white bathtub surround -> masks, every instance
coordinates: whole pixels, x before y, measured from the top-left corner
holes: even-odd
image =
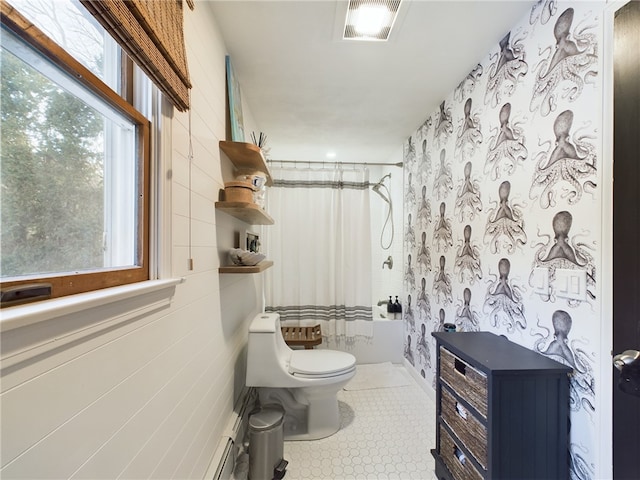
[[[403,210],[403,169],[385,166],[369,165],[370,177],[374,182],[387,174],[392,174],[384,181],[390,192],[390,199],[393,205],[392,214],[394,226],[394,235],[392,244],[388,249],[384,249],[391,237],[389,225],[387,225],[381,244],[381,235],[387,221],[388,205],[380,196],[372,194],[370,201],[371,233],[372,270],[371,282],[373,302],[375,304],[380,301],[387,301],[390,295],[395,299],[396,294],[403,299],[403,268],[402,264],[405,257],[403,251],[403,237],[402,232],[404,217]],[[396,152],[389,159],[392,163],[402,159],[402,145],[398,145]],[[390,255],[393,259],[393,269],[383,265]],[[384,307],[386,313],[386,303]]]
[[[371,260],[368,169],[303,169],[279,168],[277,164],[271,167],[275,185],[269,190],[267,210],[276,218],[282,219],[266,229],[264,245],[268,258],[274,261],[274,266],[266,272],[266,285],[265,292],[267,311],[279,312],[283,320],[311,321],[322,324],[323,335],[330,337],[352,338],[360,335],[369,336],[372,330],[351,322],[371,319]]]

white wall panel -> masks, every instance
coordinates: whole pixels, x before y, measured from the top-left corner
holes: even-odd
[[[81,462],[120,428],[119,423],[125,421],[148,402],[168,379],[176,375],[185,359],[203,341],[196,322],[184,318],[178,332],[174,321],[165,318],[164,326],[154,323],[91,351],[75,360],[12,391],[2,401],[34,400],[38,405],[24,410],[17,406],[11,410],[27,412],[30,417],[21,419],[21,424],[30,424],[44,432],[44,438],[21,455],[3,474],[10,478],[18,471],[27,473],[33,477],[64,477],[72,473],[73,466]],[[47,408],[42,408],[42,398],[48,398]],[[67,462],[59,462],[62,457]]]
[[[194,190],[191,201],[192,217],[198,221],[211,224],[215,224],[215,216],[214,199],[213,201],[207,191],[207,196],[204,196]],[[215,190],[212,180],[209,176],[206,183],[210,184],[207,190],[211,191]],[[192,183],[192,187],[193,189],[193,184],[198,182],[194,181]]]
[[[166,454],[167,446],[172,444],[176,429],[181,425],[173,424],[178,417],[168,417],[157,424],[157,428],[142,447],[136,452],[133,459],[119,475],[118,478],[148,478]],[[218,389],[217,396],[211,401],[210,408],[213,413],[212,418],[206,417],[202,427],[210,428],[210,437],[214,432],[222,430],[224,423],[219,420],[225,416],[220,413],[231,410],[229,397],[223,393],[229,390],[229,382],[218,378],[208,382]],[[202,447],[209,450],[209,457],[215,448],[215,444],[206,444]],[[220,366],[224,364],[219,358],[216,363]],[[187,478],[202,478],[201,474]]]
[[[189,199],[190,193],[188,189],[188,183],[187,186],[176,183],[174,183],[172,187],[172,208],[174,215],[181,215],[188,218],[189,212]]]
[[[218,269],[221,257],[225,262],[236,233],[249,227],[214,210],[214,204],[225,180],[222,176],[218,143],[225,135],[225,47],[206,2],[197,2],[195,12],[185,8],[185,31],[191,79],[193,84],[191,122],[194,157],[189,178],[189,114],[173,112],[171,140],[171,231],[163,233],[171,242],[171,275],[184,278],[169,302],[145,309],[143,303],[134,300],[85,312],[59,320],[66,323],[125,314],[130,305],[135,313],[120,324],[82,338],[38,357],[27,359],[2,370],[2,478],[203,478],[244,383],[248,321],[262,308],[262,279],[260,275],[219,276]],[[57,329],[38,325],[12,336],[13,345],[28,347],[34,342],[55,341]],[[248,109],[245,113],[248,131],[257,130]],[[188,270],[187,259],[194,259],[194,270]],[[188,246],[190,222],[192,247]]]
[[[189,218],[178,215],[173,216],[173,242],[175,246],[189,246]]]
[[[174,148],[172,158],[171,179],[174,184],[178,184],[184,186],[189,186],[189,162],[187,156],[178,151]]]
[[[184,277],[189,274],[188,261],[190,257],[189,252],[188,246],[180,246],[176,244],[172,250],[171,266],[171,270],[174,276],[179,277]]]
[[[79,412],[85,409],[97,398],[105,394],[134,371],[150,361],[160,353],[163,345],[154,341],[165,335],[169,319],[165,317],[140,329],[149,339],[149,346],[143,350],[137,348],[137,337],[129,332],[116,341],[105,338],[110,347],[89,345],[89,351],[81,346],[75,349],[75,358],[42,373],[2,394],[3,432],[12,432],[10,443],[3,441],[2,458],[3,462],[9,461],[27,449],[34,441],[47,435]],[[56,358],[47,358],[46,363],[53,365],[57,363]],[[46,398],[46,408],[42,407]]]
[[[197,414],[193,407],[193,403],[201,403],[205,392],[210,389],[210,383],[206,380],[209,372],[216,369],[211,360],[210,350],[213,339],[204,339],[197,341],[184,342],[186,346],[195,349],[189,354],[183,351],[173,360],[177,365],[166,371],[171,375],[167,382],[150,400],[143,408],[138,410],[129,420],[100,450],[95,456],[76,473],[76,478],[115,478],[125,468],[122,464],[114,462],[113,458],[131,459],[137,451],[144,449],[150,437],[158,435],[164,425],[176,424],[168,431],[174,433],[182,428],[179,423],[185,424],[184,419]],[[180,449],[185,447],[178,444],[175,436],[172,440],[165,439],[165,449]],[[157,460],[163,452],[159,447],[155,452]],[[147,381],[145,376],[136,379],[141,382]],[[202,333],[200,328],[197,333]]]
[[[214,202],[218,200],[218,196],[219,182],[216,178],[200,168],[198,165],[192,165],[192,179],[191,183],[193,191],[207,200]],[[215,219],[215,213],[211,205],[205,210],[209,213],[208,218]],[[210,162],[213,163],[213,157]]]

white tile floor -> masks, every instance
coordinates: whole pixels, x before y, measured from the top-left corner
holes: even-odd
[[[434,478],[434,461],[430,451],[435,445],[435,407],[433,401],[407,372],[403,372],[411,381],[409,386],[338,392],[342,422],[342,429],[330,437],[314,441],[284,442],[284,458],[290,462],[284,480],[371,479],[411,479],[430,480]]]

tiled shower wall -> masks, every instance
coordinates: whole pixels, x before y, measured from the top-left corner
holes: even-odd
[[[598,380],[601,346],[600,302],[597,285],[600,260],[601,217],[602,91],[600,48],[602,40],[603,3],[544,1],[534,6],[527,17],[514,27],[405,141],[404,218],[405,357],[428,382],[434,385],[436,351],[430,332],[440,330],[444,323],[454,323],[459,331],[490,331],[571,366],[571,460],[572,478],[595,479],[600,438],[598,400],[610,390]],[[562,290],[575,291],[583,298],[566,299]],[[565,285],[562,275],[570,277]]]
[[[402,302],[403,280],[402,268],[403,248],[402,234],[403,212],[402,202],[403,180],[402,169],[392,166],[379,167],[371,164],[370,169],[370,182],[375,183],[388,174],[392,176],[384,181],[389,191],[391,202],[391,215],[388,219],[389,205],[381,198],[373,192],[370,193],[371,223],[372,288],[372,299],[375,304],[392,296],[394,300],[397,295]],[[389,269],[387,265],[382,265],[391,255],[393,268]],[[397,156],[401,156],[401,150],[399,145]]]

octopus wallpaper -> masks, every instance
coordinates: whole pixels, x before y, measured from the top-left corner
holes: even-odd
[[[600,332],[596,266],[601,227],[593,222],[594,212],[600,211],[598,162],[602,143],[599,103],[602,93],[599,52],[602,8],[588,2],[540,1],[474,68],[407,139],[404,146],[404,219],[405,357],[426,382],[435,386],[436,351],[431,332],[442,330],[444,322],[455,323],[458,331],[490,331],[574,368],[570,381],[571,479],[595,479],[597,451],[597,368]],[[559,287],[559,273],[573,272],[586,278],[584,296],[567,299]],[[549,289],[540,292],[533,277],[545,274]]]

